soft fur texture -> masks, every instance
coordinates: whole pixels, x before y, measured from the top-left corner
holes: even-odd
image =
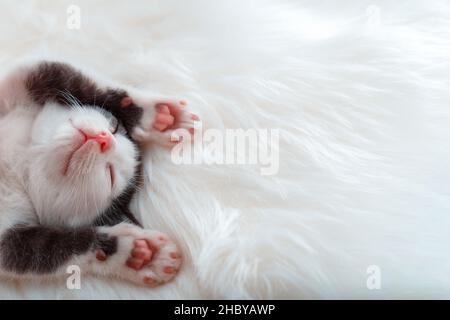
[[[39,283],[17,282],[0,284],[1,298],[431,298],[450,298],[450,190],[450,40],[450,7],[447,1],[277,1],[273,0],[225,1],[153,1],[129,3],[105,1],[30,2],[2,1],[0,62],[5,69],[23,58],[53,58],[83,65],[123,83],[161,94],[186,98],[201,117],[205,128],[280,128],[280,172],[273,176],[262,176],[257,166],[174,165],[166,149],[150,145],[146,153],[146,186],[135,205],[145,226],[166,232],[179,243],[185,256],[184,266],[175,281],[156,289],[139,288],[126,283],[83,277],[81,290],[68,290],[62,282]],[[80,30],[66,29],[67,9],[70,4],[80,5],[82,21]],[[381,290],[367,290],[367,267],[376,264],[381,270]]]

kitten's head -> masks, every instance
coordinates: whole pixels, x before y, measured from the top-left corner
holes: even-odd
[[[53,210],[41,214],[56,216],[70,214],[74,224],[78,221],[86,221],[86,214],[94,217],[111,205],[113,199],[119,196],[133,180],[138,162],[138,152],[135,145],[127,136],[125,130],[114,116],[106,111],[95,107],[77,107],[67,108],[56,105],[48,104],[40,113],[34,123],[31,135],[31,144],[28,171],[30,189],[34,203],[39,215],[39,210]]]

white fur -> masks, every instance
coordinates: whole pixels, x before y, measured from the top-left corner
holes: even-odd
[[[133,4],[78,1],[82,15],[81,30],[66,29],[66,8],[71,2],[2,2],[0,61],[5,68],[25,56],[54,58],[84,65],[123,83],[162,94],[186,98],[198,112],[206,128],[280,128],[280,173],[271,177],[261,176],[257,168],[243,166],[173,165],[166,149],[150,146],[146,158],[147,187],[133,206],[140,212],[145,225],[166,232],[180,243],[187,258],[177,280],[154,291],[127,284],[85,277],[81,290],[66,290],[64,283],[37,284],[31,283],[1,284],[0,295],[4,298],[306,298],[449,298],[450,206],[450,111],[450,71],[450,9],[447,1],[348,1],[330,2],[257,0],[242,1],[133,1]],[[367,290],[367,269],[369,265],[378,265],[382,272],[382,290]],[[10,30],[20,21],[20,29]]]

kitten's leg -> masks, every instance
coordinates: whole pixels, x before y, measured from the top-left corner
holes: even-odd
[[[82,228],[48,227],[40,225],[34,225],[18,224],[4,231],[1,236],[0,245],[0,265],[3,272],[7,272],[10,275],[43,275],[64,273],[67,266],[71,264],[81,264],[83,268],[96,256],[93,253],[97,250],[101,250],[110,255],[117,251],[117,239],[98,232],[93,228]]]
[[[49,227],[37,225],[18,225],[7,230],[2,234],[0,242],[0,270],[6,275],[16,277],[37,277],[60,276],[66,274],[66,270],[69,265],[78,265],[82,273],[119,277],[141,285],[154,286],[169,281],[177,272],[181,262],[181,257],[176,245],[160,232],[144,230],[132,225],[124,223],[112,227],[84,228],[73,229]]]
[[[9,77],[21,79],[22,83],[20,86],[14,86],[17,90],[14,95],[25,96],[38,105],[42,105],[49,101],[55,101],[65,105],[70,105],[76,103],[83,105],[94,105],[107,110],[122,122],[130,137],[138,141],[153,141],[165,145],[170,145],[179,141],[171,141],[171,136],[174,130],[182,128],[193,134],[194,122],[198,117],[187,111],[186,102],[174,99],[167,99],[141,94],[136,90],[131,88],[127,91],[103,84],[99,81],[93,81],[94,77],[89,77],[67,64],[56,62],[48,62],[44,61],[30,67],[23,67],[17,72],[17,76]]]

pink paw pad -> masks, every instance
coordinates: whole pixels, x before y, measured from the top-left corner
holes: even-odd
[[[164,267],[163,271],[167,274],[172,274],[176,273],[177,270],[173,267],[169,266],[165,266],[167,267]]]
[[[107,260],[107,256],[105,252],[102,250],[97,250],[96,255],[96,259],[100,261],[104,261]]]
[[[158,281],[157,281],[152,277],[144,277],[143,281],[144,281],[145,284],[151,287],[154,287],[158,285]]]
[[[121,107],[124,108],[129,107],[133,102],[131,98],[127,96],[123,98],[122,97],[121,103]]]
[[[154,249],[146,240],[134,240],[134,247],[132,250],[131,255],[126,262],[127,266],[135,270],[139,270],[148,264],[149,264],[152,259],[155,247]]]
[[[154,124],[153,122],[153,126],[156,130],[160,131],[163,131],[171,127],[175,122],[175,113],[171,111],[170,106],[167,104],[160,104],[156,106],[157,115],[156,113]]]

